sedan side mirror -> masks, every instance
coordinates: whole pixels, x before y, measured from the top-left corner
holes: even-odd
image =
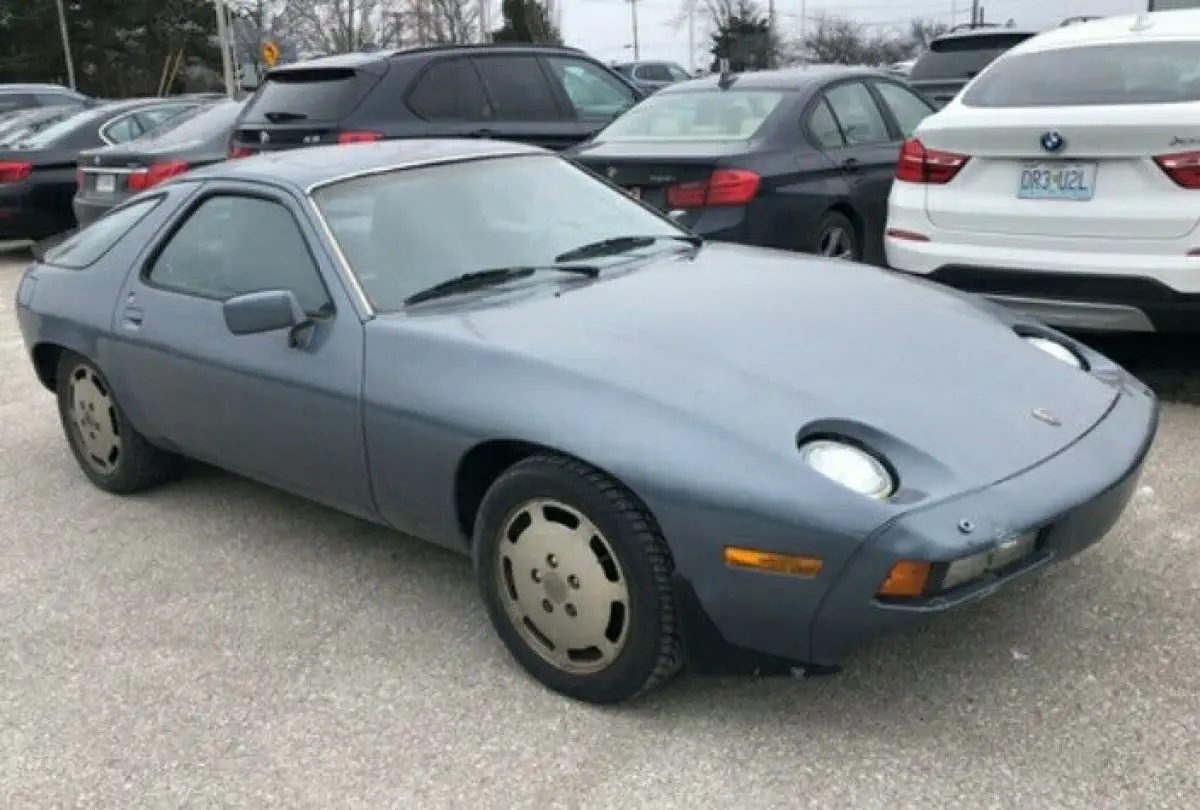
[[[258,334],[285,329],[293,329],[307,324],[311,321],[300,305],[294,293],[288,290],[267,290],[234,296],[226,300],[223,305],[224,319],[229,330],[236,335]]]

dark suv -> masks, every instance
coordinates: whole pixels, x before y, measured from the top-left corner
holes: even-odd
[[[916,61],[908,75],[908,83],[939,109],[947,104],[977,73],[1009,49],[1038,33],[1033,30],[1023,30],[1005,27],[978,26],[950,32],[933,40],[926,51]]]
[[[271,70],[235,123],[229,151],[234,158],[264,151],[325,144],[411,137],[477,137],[502,139],[562,150],[588,138],[646,95],[611,68],[574,48],[542,45],[489,44],[444,46],[400,51],[337,55],[286,65]]]

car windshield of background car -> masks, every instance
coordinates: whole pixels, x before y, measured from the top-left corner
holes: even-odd
[[[313,192],[315,203],[374,308],[379,312],[400,311],[409,295],[460,275],[491,268],[551,265],[557,255],[586,244],[627,235],[677,237],[686,232],[621,192],[555,155],[520,155],[401,170],[341,181]],[[669,241],[646,250],[678,249],[679,244]]]
[[[229,130],[232,126],[245,103],[244,101],[222,100],[201,105],[166,120],[137,139],[138,143],[154,142],[157,146],[174,145],[178,147],[203,143],[213,136]]]
[[[77,110],[54,124],[15,141],[16,145],[22,148],[42,149],[51,147],[63,137],[68,135],[87,123],[98,120],[112,114],[111,110],[100,108]]]
[[[1152,104],[1194,102],[1200,100],[1200,42],[1176,41],[1081,46],[1009,55],[997,61],[968,88],[960,101],[964,106],[990,108],[1061,106]],[[1055,76],[1055,81],[1046,81],[1046,76]]]
[[[768,116],[779,106],[785,96],[782,92],[746,90],[720,90],[715,88],[689,92],[663,93],[652,95],[617,119],[597,136],[597,141],[714,141],[725,142],[747,140],[755,136]]]

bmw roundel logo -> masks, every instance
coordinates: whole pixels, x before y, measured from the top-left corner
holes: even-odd
[[[1063,149],[1066,143],[1065,139],[1060,132],[1053,131],[1043,133],[1040,139],[1040,143],[1043,149],[1047,152],[1057,152]]]

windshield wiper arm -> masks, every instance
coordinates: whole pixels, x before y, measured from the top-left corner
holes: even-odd
[[[552,264],[550,265],[525,265],[479,270],[454,277],[408,296],[404,301],[404,305],[411,305],[457,293],[468,292],[511,281],[529,277],[540,271],[556,271],[596,278],[600,272],[599,267],[580,265],[563,266]]]
[[[584,245],[561,254],[554,259],[556,263],[573,261],[614,255],[649,246],[660,240],[672,240],[685,242],[697,248],[703,245],[704,238],[695,234],[675,234],[671,235],[623,236],[602,240]]]

